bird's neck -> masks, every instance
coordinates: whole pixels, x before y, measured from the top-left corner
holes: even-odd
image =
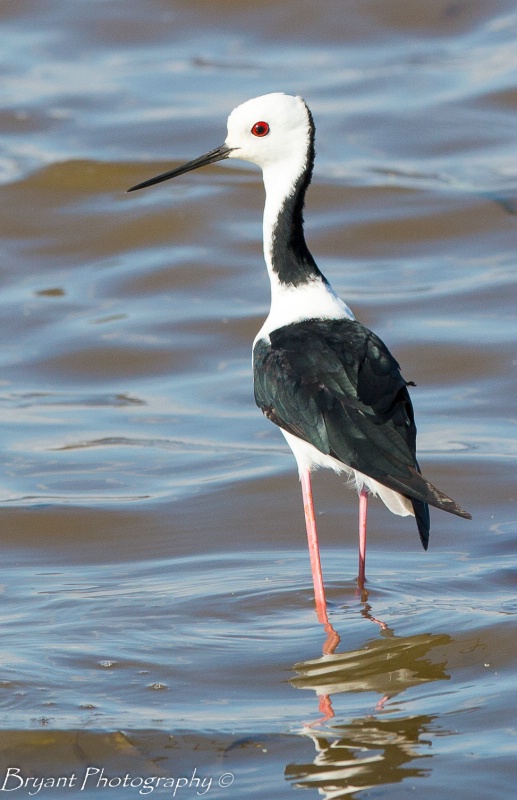
[[[263,224],[264,254],[272,284],[278,283],[287,286],[295,287],[323,277],[308,248],[305,240],[303,222],[303,210],[306,191],[311,179],[313,154],[311,147],[302,165],[298,156],[294,155],[290,162],[283,162],[282,167],[269,166],[263,170],[266,199]]]
[[[310,181],[312,161],[304,171],[294,160],[291,165],[283,163],[281,171],[270,167],[263,170],[266,198],[263,227],[264,239],[264,254],[271,283],[271,305],[270,312],[257,338],[263,337],[276,328],[303,320],[318,317],[332,319],[345,317],[353,318],[352,312],[336,294],[317,266],[305,242],[303,226],[303,208],[305,193]]]

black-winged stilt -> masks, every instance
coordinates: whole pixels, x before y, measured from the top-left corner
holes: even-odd
[[[192,161],[130,188],[132,192],[226,158],[246,159],[262,168],[266,197],[263,226],[264,254],[271,283],[271,309],[253,345],[255,399],[265,416],[280,427],[296,459],[301,482],[316,604],[320,619],[326,621],[325,599],[311,486],[311,470],[324,466],[349,476],[359,491],[359,585],[364,586],[368,492],[378,496],[393,513],[401,516],[414,515],[424,550],[429,543],[429,504],[467,519],[471,517],[456,502],[430,484],[421,474],[416,458],[416,430],[410,396],[396,360],[378,337],[356,320],[347,305],[338,297],[317,266],[305,242],[302,211],[313,168],[315,128],[311,114],[302,98],[273,93],[247,101],[233,110],[228,119],[228,135],[223,145]]]

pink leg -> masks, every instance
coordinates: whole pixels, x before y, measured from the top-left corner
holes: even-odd
[[[318,619],[321,623],[328,623],[326,608],[326,604],[321,566],[318,539],[313,502],[310,472],[308,469],[304,469],[300,476],[301,481],[309,551],[315,596],[315,602]]]
[[[359,566],[358,581],[360,588],[364,588],[365,578],[366,541],[367,531],[368,490],[364,488],[360,490],[359,501]]]

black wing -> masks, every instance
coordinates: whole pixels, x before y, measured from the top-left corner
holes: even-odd
[[[279,426],[313,445],[318,449],[411,499],[423,544],[427,545],[429,522],[427,503],[460,516],[468,516],[455,502],[431,485],[421,476],[416,459],[416,429],[411,401],[397,362],[381,340],[367,328],[353,319],[322,320],[313,319],[280,328],[270,334],[270,343],[259,340],[254,349],[255,400],[265,415]]]

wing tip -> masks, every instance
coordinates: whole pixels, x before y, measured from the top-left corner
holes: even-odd
[[[465,519],[472,519],[472,515],[468,512],[463,509],[457,502],[447,496],[440,493],[440,501],[437,507],[447,512],[455,515]]]
[[[472,519],[472,515],[461,507],[456,501],[434,486],[422,476],[421,477],[425,481],[429,493],[426,500],[429,504],[439,509],[463,518],[466,519]]]

